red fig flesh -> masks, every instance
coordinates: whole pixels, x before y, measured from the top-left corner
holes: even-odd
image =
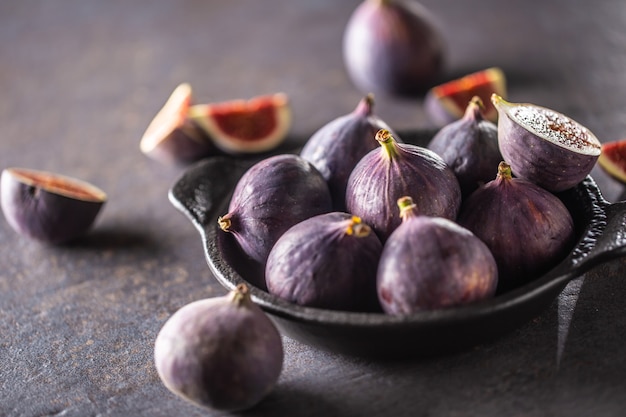
[[[598,163],[606,172],[614,178],[626,184],[626,140],[620,140],[602,144],[602,151],[600,157],[599,155]]]

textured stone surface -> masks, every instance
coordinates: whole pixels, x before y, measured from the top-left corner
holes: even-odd
[[[189,222],[167,200],[168,189],[183,171],[179,168],[161,166],[142,155],[138,147],[142,132],[178,82],[190,81],[199,101],[217,101],[279,91],[291,95],[295,119],[291,141],[301,143],[320,125],[352,110],[362,95],[349,83],[340,57],[343,26],[358,1],[304,0],[158,1],[24,0],[0,3],[0,168],[19,166],[50,170],[85,179],[106,190],[110,198],[90,234],[68,246],[48,247],[20,238],[0,219],[0,416],[117,416],[224,415],[196,408],[174,397],[161,385],[153,365],[153,340],[164,321],[178,308],[193,300],[225,293],[208,272],[198,235]],[[251,415],[349,416],[426,415],[432,416],[621,415],[626,407],[626,362],[625,259],[603,265],[572,284],[548,311],[502,340],[454,356],[390,363],[364,361],[316,351],[286,338],[285,368],[275,391]],[[626,79],[622,74],[626,63],[626,14],[623,1],[481,1],[423,0],[443,25],[450,46],[449,75],[453,76],[498,64],[509,78],[509,97],[517,102],[530,101],[563,112],[591,129],[603,142],[625,137]],[[378,98],[377,113],[396,129],[429,126],[419,101]],[[624,198],[623,187],[596,168],[592,173],[610,201]]]

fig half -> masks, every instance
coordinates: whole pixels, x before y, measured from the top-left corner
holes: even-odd
[[[377,272],[377,284],[380,303],[386,313],[399,315],[444,308],[477,302],[492,297],[497,287],[498,275],[495,259],[485,244],[468,230],[450,220],[437,217],[421,216],[411,198],[406,196],[398,200],[402,223],[391,235],[385,244]]]
[[[265,152],[275,148],[284,141],[291,127],[292,117],[291,107],[287,95],[283,93],[277,93],[269,95],[257,96],[247,100],[234,100],[205,104],[198,104],[190,107],[190,114],[200,125],[218,148],[227,153],[234,154],[244,154]]]
[[[189,109],[192,104],[192,89],[189,83],[181,83],[172,93],[164,105],[151,122],[142,137],[140,143],[140,149],[144,154],[153,159],[166,164],[184,165],[198,160],[204,157],[217,153],[217,148],[189,113]]]
[[[1,192],[1,204],[5,217],[12,228],[19,233],[39,241],[54,244],[64,243],[82,235],[91,227],[107,198],[105,192],[93,185],[81,180],[58,174],[44,171],[21,168],[6,168],[2,173],[0,182]]]
[[[539,186],[524,179],[512,177],[510,166],[505,162],[501,162],[498,167],[498,173],[496,178],[478,189],[465,200],[457,220],[459,224],[470,230],[489,247],[497,262],[499,273],[499,292],[503,292],[524,284],[546,272],[564,258],[574,244],[574,226],[572,217],[568,210],[558,197]]]
[[[242,250],[252,259],[264,265],[272,247],[283,233],[292,226],[315,215],[330,212],[332,208],[331,196],[325,180],[316,168],[309,162],[297,155],[289,154],[280,154],[261,160],[246,171],[237,184],[230,202],[228,213],[218,218],[218,224],[223,231],[232,233]]]
[[[499,114],[498,123],[499,148],[504,159],[511,167],[513,174],[526,179],[552,192],[564,191],[577,185],[590,173],[601,152],[601,144],[591,131],[568,117],[553,110],[527,103],[510,103],[495,93],[491,99]]]
[[[472,73],[456,79],[445,82],[430,89],[425,96],[424,105],[425,110],[435,124],[442,127],[462,118],[467,104],[474,96],[478,96],[484,104],[483,117],[492,122],[496,123],[498,114],[490,99],[493,93],[506,97],[506,78],[503,71],[497,67],[493,67]]]
[[[341,212],[332,212],[310,218],[292,227],[283,234],[271,250],[266,267],[266,283],[269,292],[296,304],[333,310],[372,311],[379,310],[376,293],[376,271],[382,248],[381,242],[369,226],[362,222],[360,218]]]
[[[165,386],[175,394],[199,406],[220,410],[232,411],[249,409],[261,401],[273,389],[280,375],[284,354],[280,334],[268,316],[251,300],[247,286],[242,284],[225,296],[199,300],[186,305],[174,313],[161,328],[155,341],[154,358],[158,374]]]
[[[368,94],[358,104],[354,111],[349,114],[341,116],[329,122],[313,134],[301,151],[300,156],[309,161],[318,169],[327,182],[333,198],[334,209],[338,211],[345,211],[345,195],[348,179],[353,169],[363,156],[378,146],[377,142],[372,139],[378,130],[383,129],[391,130],[386,123],[373,113],[374,99],[373,94]],[[396,141],[400,139],[394,134]]]
[[[606,172],[614,178],[626,184],[626,139],[621,140],[609,142],[602,144],[602,150],[598,160],[599,166]]]
[[[454,173],[437,154],[428,149],[411,144],[397,143],[389,131],[381,130],[375,136],[380,145],[378,149],[374,149],[364,156],[351,173],[346,192],[346,206],[349,212],[360,217],[374,229],[383,243],[401,221],[395,202],[402,196],[412,196],[417,210],[423,215],[444,217],[452,220],[456,219],[461,203],[461,193],[459,184]]]

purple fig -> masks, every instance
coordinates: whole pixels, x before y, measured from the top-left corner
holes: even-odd
[[[418,3],[401,0],[364,0],[354,11],[346,27],[343,40],[343,49],[344,61],[348,74],[357,87],[364,91],[406,96],[420,94],[437,81],[443,67],[444,59],[444,41],[432,17],[424,7]]]
[[[588,129],[561,113],[532,104],[509,103],[496,94],[492,94],[492,101],[498,112],[498,129],[499,145],[503,158],[510,165],[514,175],[528,180],[552,192],[559,192],[576,186],[590,173],[601,152],[601,143]]]
[[[485,244],[471,232],[452,221],[445,218],[422,216],[409,196],[397,200],[403,223],[394,231],[385,244],[380,260],[377,276],[378,297],[385,313],[400,315],[473,303],[490,298],[495,294],[498,280],[497,266],[493,256]]]
[[[498,167],[497,178],[480,187],[465,200],[457,222],[470,230],[490,248],[498,265],[500,281],[498,291],[502,292],[530,281],[554,266],[571,250],[574,242],[574,229],[573,220],[567,208],[556,196],[542,188],[526,180],[512,177],[510,166],[502,161]]]
[[[374,98],[372,94],[369,94],[361,100],[355,110],[351,113],[337,118],[325,125],[312,135],[305,145],[300,154],[305,159],[311,162],[320,172],[327,182],[333,198],[333,208],[338,211],[345,211],[345,191],[350,173],[363,156],[378,146],[376,142],[372,140],[378,130],[383,129],[391,130],[385,123],[373,113]]]
[[[400,216],[395,208],[397,199],[405,195],[412,196],[419,214],[442,217],[455,220],[461,205],[461,193],[459,184],[453,172],[437,154],[425,148],[410,144],[397,143],[388,131],[380,130],[375,137],[381,146],[365,155],[354,169],[349,179],[346,194],[346,205],[349,212],[360,217],[375,230],[383,243],[391,233],[401,222]]]
[[[100,189],[93,185],[75,178],[49,172],[20,168],[10,168],[3,170],[1,178],[1,206],[7,221],[14,230],[21,234],[46,243],[57,244],[64,243],[82,235],[91,227],[107,198],[106,194]]]
[[[281,337],[272,321],[250,298],[247,287],[242,284],[225,296],[199,300],[182,307],[171,316],[160,330],[155,342],[154,356],[157,372],[165,386],[175,394],[197,405],[220,410],[242,410],[250,408],[262,400],[273,389],[281,373],[284,354]]]
[[[341,212],[332,212],[310,218],[290,228],[277,242],[270,253],[266,268],[266,283],[269,292],[296,304],[337,310],[370,311],[378,309],[376,293],[376,270],[382,247],[381,242],[369,226],[362,222],[360,218]]]
[[[454,172],[459,182],[463,196],[467,196],[481,185],[493,179],[493,169],[502,159],[498,146],[497,125],[485,119],[482,111],[484,107],[482,101],[478,96],[474,96],[467,106],[465,114],[462,118],[447,125],[437,132],[430,142],[428,148],[437,153]]]
[[[253,165],[242,177],[237,184],[230,202],[228,213],[218,218],[219,227],[224,231],[232,233],[242,249],[249,257],[260,263],[264,263],[273,245],[284,232],[292,226],[310,217],[332,211],[332,204],[329,189],[323,177],[312,164],[297,155],[289,154],[282,154],[267,158]]]

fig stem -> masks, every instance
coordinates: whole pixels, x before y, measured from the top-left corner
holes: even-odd
[[[225,232],[230,232],[231,226],[232,226],[232,222],[229,216],[225,215],[226,216],[220,216],[218,219],[218,224],[221,230]]]
[[[385,129],[380,129],[376,134],[375,138],[379,142],[382,147],[384,153],[388,160],[391,160],[398,155],[397,144],[391,133]]]
[[[413,200],[410,196],[403,196],[397,200],[397,204],[400,210],[400,217],[404,222],[410,218],[417,216],[417,207]]]
[[[371,115],[373,111],[374,101],[374,97],[373,93],[369,93],[362,99],[361,99],[353,113],[365,116]]]
[[[464,119],[469,120],[483,120],[483,111],[485,110],[485,106],[482,100],[479,96],[474,96],[467,105],[464,116]]]
[[[367,224],[363,223],[360,217],[356,216],[352,216],[350,220],[349,224],[345,231],[346,235],[350,236],[354,236],[358,238],[370,236],[369,235],[371,232],[371,228]]]
[[[510,165],[504,161],[503,161],[499,163],[498,168],[498,178],[505,179],[503,180],[508,180],[512,179],[512,173]]]
[[[239,283],[236,287],[231,293],[231,299],[237,306],[241,306],[244,303],[250,300],[249,287],[243,283]]]

